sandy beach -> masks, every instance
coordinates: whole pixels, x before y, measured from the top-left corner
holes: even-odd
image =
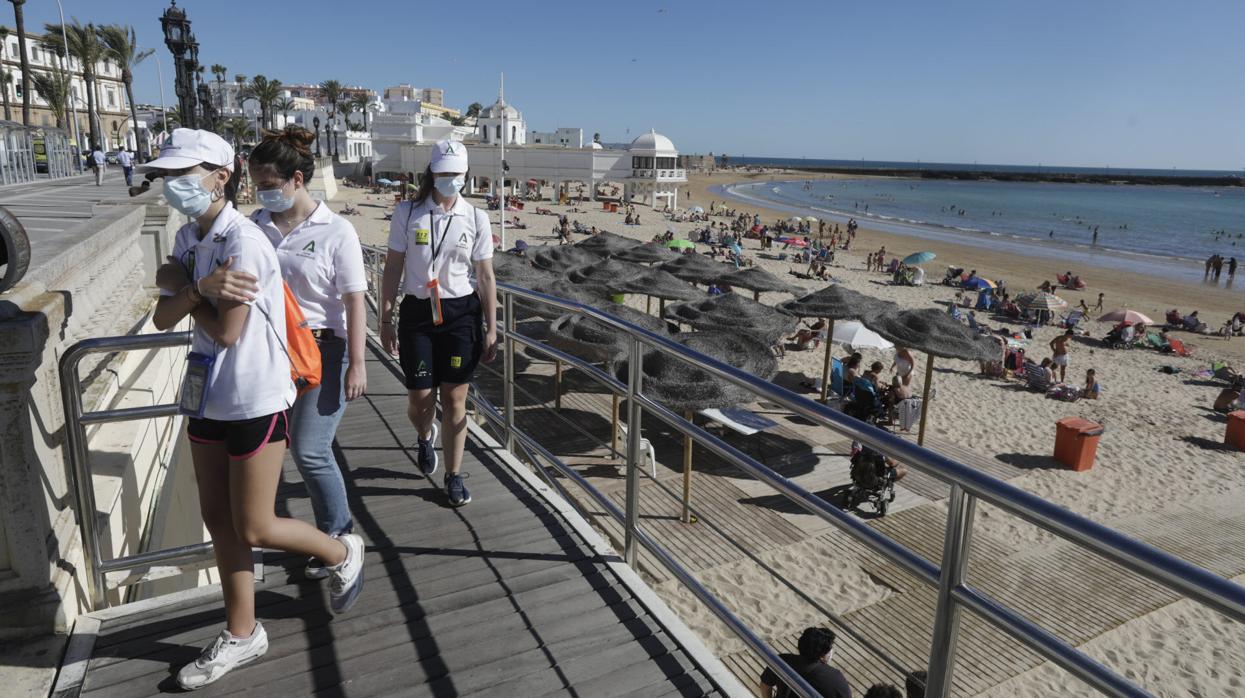
[[[1090,337],[1077,337],[1071,348],[1067,381],[1081,385],[1087,368],[1095,368],[1103,390],[1101,399],[1064,403],[1023,389],[1017,381],[981,377],[973,364],[940,360],[935,368],[937,395],[930,408],[929,433],[982,454],[1031,469],[1010,483],[1108,526],[1138,515],[1198,508],[1204,501],[1226,515],[1239,516],[1245,509],[1241,471],[1245,455],[1221,448],[1226,420],[1209,409],[1221,386],[1195,374],[1216,359],[1245,364],[1245,340],[1175,333],[1195,349],[1192,357],[1183,358],[1146,349],[1109,350],[1097,342],[1110,327],[1090,321]],[[1092,641],[1087,649],[1164,695],[1229,695],[1243,691],[1240,661],[1224,663],[1221,649],[1245,646],[1245,629],[1184,601],[1120,627]],[[1012,293],[1031,288],[1065,270],[1052,263],[981,248],[882,233],[862,227],[850,252],[839,253],[831,274],[843,286],[910,308],[939,306],[954,298],[955,289],[936,284],[947,264],[976,269],[983,276],[1006,279]],[[1243,292],[1082,266],[1074,270],[1090,283],[1083,291],[1060,292],[1073,306],[1083,297],[1091,307],[1102,292],[1107,310],[1126,306],[1161,320],[1166,309],[1197,310],[1213,329],[1245,305]],[[762,572],[742,566],[714,571],[705,582],[733,596],[729,604],[756,626],[788,634],[818,617],[798,599],[777,598]],[[779,549],[766,563],[796,569],[802,553],[835,560],[805,586],[826,596],[837,613],[885,599],[887,590],[870,582],[852,558],[825,551],[794,553]],[[1050,466],[1056,420],[1072,415],[1105,425],[1094,468],[1080,473]],[[643,241],[672,228],[682,238],[703,224],[671,222],[641,206],[642,226],[624,226],[621,215],[604,212],[586,202],[583,211],[568,214],[573,221]],[[922,287],[890,286],[886,274],[866,272],[863,255],[885,245],[889,258],[927,249],[938,255],[927,267],[929,284]],[[977,509],[976,528],[1013,550],[1040,550],[1052,537],[985,505]],[[352,219],[365,243],[384,245],[389,229],[382,216],[393,200],[348,187],[333,205],[351,201],[362,213]],[[986,695],[1079,695],[1087,690],[1058,671],[1038,668],[997,687]],[[807,179],[805,174],[697,173],[680,193],[680,206],[709,206],[711,200],[723,201],[709,187],[759,179]],[[714,628],[685,593],[671,586],[662,593],[720,653],[738,650],[738,642]],[[508,240],[523,239],[532,244],[557,243],[550,231],[557,218],[533,214],[533,203],[516,215],[529,229],[508,231]],[[794,264],[759,258],[757,240],[746,240],[745,252],[757,265],[812,292],[825,284],[788,275]],[[823,351],[789,351],[779,361],[781,371],[820,377]],[[1031,358],[1049,356],[1046,345],[1060,330],[1041,328],[1029,344]],[[788,214],[727,201],[728,208],[758,213],[767,224]],[[865,360],[891,364],[891,352],[865,352]],[[759,300],[773,304],[791,297],[771,292]],[[569,207],[539,203],[561,214]],[[1158,370],[1165,365],[1180,369],[1173,375]],[[919,385],[924,367],[915,370]]]

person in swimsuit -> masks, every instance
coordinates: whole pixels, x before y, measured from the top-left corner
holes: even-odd
[[[1065,382],[1066,370],[1068,363],[1068,345],[1075,332],[1070,329],[1063,334],[1058,336],[1051,341],[1049,345],[1053,352],[1051,359],[1053,373],[1054,367],[1058,367],[1059,371],[1059,383]]]
[[[895,359],[892,365],[904,385],[908,387],[911,383],[912,375],[915,365],[915,358],[910,349],[897,346],[895,352]]]

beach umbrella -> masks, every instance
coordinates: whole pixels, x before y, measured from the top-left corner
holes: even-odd
[[[856,350],[868,348],[885,350],[894,348],[894,344],[866,327],[858,321],[851,320],[837,323],[833,329],[832,342]]]
[[[679,254],[666,247],[649,242],[635,246],[610,255],[614,258],[625,261],[646,264],[671,261]]]
[[[587,284],[575,284],[561,278],[554,277],[532,283],[528,288],[540,293],[598,308],[608,308],[613,304],[608,291],[599,285]],[[540,302],[515,299],[517,318],[521,310],[526,317],[535,316],[549,317],[562,314],[562,310]]]
[[[630,349],[629,334],[592,318],[576,314],[567,314],[554,319],[550,324],[548,343],[552,346],[590,361],[611,365],[627,356]],[[609,314],[655,333],[664,335],[670,333],[670,325],[662,320],[626,306],[615,304],[604,309]]]
[[[1127,323],[1133,324],[1142,323],[1148,326],[1156,324],[1149,317],[1139,312],[1128,309],[1116,309],[1098,318],[1098,322]]]
[[[611,256],[630,249],[639,245],[637,241],[623,236],[603,231],[589,237],[576,244],[575,246],[601,256]]]
[[[1040,310],[1051,311],[1067,307],[1068,302],[1056,295],[1040,291],[1032,293],[1026,293],[1019,296],[1016,301],[1020,307],[1029,310]]]
[[[784,244],[791,247],[797,247],[802,248],[808,246],[808,244],[804,239],[800,238],[787,238],[779,241]]]
[[[788,219],[789,222],[799,223],[802,222],[802,218],[798,216],[793,216]]]
[[[707,297],[705,292],[661,269],[651,269],[639,275],[613,281],[609,281],[604,284],[611,292],[637,294],[666,301],[690,301]]]
[[[929,251],[923,251],[911,254],[901,260],[901,263],[905,265],[917,265],[926,263],[936,258],[936,254]]]
[[[819,222],[819,219],[815,217],[811,216],[808,216],[804,218],[804,222],[815,223]]]
[[[933,360],[935,356],[949,358],[978,361],[996,359],[999,354],[999,347],[990,339],[977,334],[941,310],[933,307],[913,310],[892,311],[862,318],[865,326],[898,345],[922,351],[927,354],[926,372],[924,381],[918,444],[923,444],[928,412],[928,404],[933,378]]]
[[[605,288],[608,283],[615,282],[635,277],[646,272],[648,268],[635,264],[612,259],[604,259],[592,264],[579,267],[569,270],[565,275],[568,280],[577,284],[591,284]]]
[[[391,186],[395,184],[395,182],[386,178],[380,178],[376,180],[377,184],[384,186]]]
[[[743,288],[754,291],[754,300],[759,300],[759,292],[785,292],[793,294],[799,292],[799,288],[758,267],[751,267],[731,272],[723,276],[718,280],[718,284],[724,284],[732,288]]]
[[[601,261],[602,257],[588,250],[575,246],[566,246],[545,245],[529,249],[526,254],[531,259],[534,266],[553,272],[566,272],[578,267],[587,266]]]
[[[974,290],[993,289],[997,286],[995,282],[983,277],[975,277],[961,284],[963,288]]]
[[[695,213],[704,213],[704,211],[703,207],[699,206],[696,206],[692,207],[691,211]]]
[[[728,329],[735,332],[755,334],[771,346],[794,328],[795,319],[780,312],[777,308],[754,301],[736,293],[726,293],[694,301],[685,302],[666,307],[662,314],[666,319],[689,325],[700,330]]]
[[[659,268],[670,273],[679,278],[691,283],[706,285],[714,283],[723,276],[734,271],[734,267],[717,262],[707,256],[700,254],[682,254],[676,259],[661,265]]]
[[[884,312],[896,306],[838,285],[831,285],[795,300],[783,302],[777,306],[780,311],[796,317],[825,319],[828,323],[827,337],[835,337],[835,320],[857,320],[869,315]],[[831,350],[832,342],[827,342],[823,365],[821,401],[826,402],[829,392],[829,375],[832,364]]]
[[[689,422],[693,420],[695,412],[707,409],[732,407],[754,401],[755,396],[748,390],[723,380],[669,353],[651,350],[644,355],[641,368],[642,390],[646,396],[682,414]],[[748,334],[727,330],[681,333],[671,338],[693,350],[728,364],[746,373],[765,379],[771,378],[777,371],[777,361],[766,343]],[[693,443],[690,437],[684,437],[683,467],[683,522],[690,522],[691,471]],[[622,361],[614,373],[624,382],[628,376],[627,361]]]
[[[666,247],[674,250],[691,249],[695,249],[695,243],[691,240],[680,238],[675,238],[665,243]]]

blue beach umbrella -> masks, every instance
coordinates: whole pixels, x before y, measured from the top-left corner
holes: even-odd
[[[963,288],[975,290],[990,289],[996,288],[996,283],[983,277],[976,277],[963,283]]]
[[[935,253],[928,251],[923,251],[909,255],[901,260],[901,263],[905,265],[916,265],[926,263],[936,258]]]

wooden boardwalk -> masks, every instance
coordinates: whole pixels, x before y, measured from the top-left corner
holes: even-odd
[[[272,644],[263,658],[199,692],[210,696],[244,692],[268,695],[412,696],[511,695],[646,696],[718,694],[722,689],[709,676],[722,666],[687,640],[684,628],[587,528],[542,494],[530,477],[505,465],[482,439],[469,437],[466,462],[473,502],[460,510],[446,506],[439,472],[432,484],[419,475],[407,445],[416,439],[405,415],[405,393],[386,362],[371,357],[368,398],[350,406],[338,433],[339,460],[345,472],[356,529],[367,540],[366,588],[352,612],[335,619],[327,609],[327,584],[302,580],[302,559],[266,552],[264,579],[257,586],[257,609]],[[176,690],[173,673],[219,632],[224,620],[219,592],[208,589],[131,614],[121,608],[104,612],[95,638],[75,638],[90,651],[81,686],[63,695],[143,696]],[[296,471],[288,462],[278,507],[291,515],[310,520],[310,508]]]

